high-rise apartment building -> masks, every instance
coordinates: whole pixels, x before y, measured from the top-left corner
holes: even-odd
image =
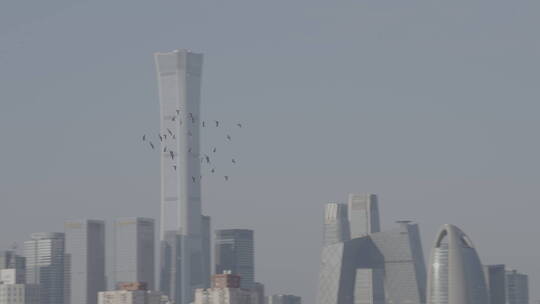
[[[241,277],[241,288],[250,289],[254,287],[255,279],[254,250],[254,231],[245,229],[225,229],[215,231],[215,270],[216,274],[227,272],[237,275]]]
[[[328,203],[325,208],[324,221],[324,228],[323,241],[324,245],[330,245],[346,241],[350,239],[350,232],[347,208],[348,208],[347,204],[333,203]]]
[[[283,294],[275,294],[277,295],[272,295],[267,297],[267,304],[301,304],[301,297],[293,295]]]
[[[380,221],[378,204],[378,200],[376,194],[350,194],[348,201],[348,212],[350,231],[350,237],[353,238],[362,237],[373,233],[380,232]]]
[[[468,236],[455,226],[451,225],[444,225],[437,235],[431,254],[428,275],[427,304],[489,304],[489,299],[483,268],[480,259],[472,242]]]
[[[65,297],[68,304],[92,304],[97,303],[98,292],[106,290],[105,277],[105,222],[100,220],[70,220],[65,222],[65,237],[66,241],[65,245],[67,274],[66,290]]]
[[[506,288],[505,288],[507,299],[507,304],[529,304],[529,297],[528,276],[519,272],[515,270],[506,270]]]
[[[163,264],[171,264],[179,273],[173,273],[173,269],[163,269],[161,276],[162,284],[169,285],[170,297],[178,304],[187,304],[192,303],[195,289],[208,287],[210,266],[206,265],[210,253],[205,252],[205,219],[202,215],[201,198],[200,142],[199,133],[201,122],[200,111],[201,80],[203,55],[186,50],[177,50],[172,52],[155,54],[159,89],[161,124],[160,130],[161,174],[161,223],[160,232],[163,249],[170,248],[176,244],[165,244],[170,239],[171,233],[178,235],[180,246],[173,251],[179,254]],[[177,275],[176,279],[169,276]]]
[[[115,283],[124,282],[145,282],[149,290],[154,290],[155,278],[155,255],[154,251],[155,241],[155,230],[154,219],[134,217],[132,218],[119,218],[114,221],[114,245],[113,278]]]
[[[24,242],[24,253],[26,260],[26,282],[29,284],[38,284],[41,289],[40,300],[41,304],[64,304],[65,253],[65,237],[64,233],[51,233],[43,232],[41,233],[35,233],[31,234],[31,240]]]
[[[484,273],[486,280],[486,286],[488,290],[489,302],[491,304],[506,304],[506,272],[505,265],[484,265]]]

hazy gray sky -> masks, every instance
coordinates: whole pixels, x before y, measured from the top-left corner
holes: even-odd
[[[0,4],[0,192],[0,249],[27,238],[32,231],[60,231],[66,218],[89,217],[110,219],[119,216],[159,216],[159,158],[140,143],[140,134],[159,129],[157,88],[152,52],[186,48],[205,53],[202,116],[233,122],[242,121],[246,124],[235,145],[239,163],[228,184],[219,179],[205,179],[203,209],[213,218],[214,228],[238,227],[256,230],[257,277],[272,292],[301,294],[306,303],[314,303],[320,255],[323,203],[345,200],[348,192],[374,192],[380,195],[383,226],[392,227],[394,219],[418,220],[427,252],[441,223],[455,223],[471,236],[484,263],[502,263],[530,274],[533,299],[539,299],[540,257],[539,229],[540,143],[538,139],[540,104],[540,0],[411,0],[329,1],[325,0],[221,1],[35,1],[3,0]],[[203,139],[212,143],[214,134]]]

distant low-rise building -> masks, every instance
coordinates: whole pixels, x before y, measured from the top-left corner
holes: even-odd
[[[267,297],[266,304],[301,304],[301,297],[293,295],[285,294],[275,294],[277,295],[272,295]]]
[[[195,304],[264,304],[259,302],[259,293],[253,289],[244,289],[240,288],[241,284],[241,279],[238,275],[234,275],[229,273],[217,274],[212,277],[212,288],[196,289],[195,294]]]
[[[160,292],[147,290],[147,284],[142,282],[127,282],[117,284],[117,290],[109,291],[99,292],[98,297],[98,304],[168,304],[170,303],[167,297]]]
[[[507,304],[529,304],[529,295],[528,280],[528,276],[519,272],[515,270],[506,270],[506,292]]]
[[[15,269],[2,269],[0,272],[0,304],[40,304],[40,292],[39,285],[31,284],[27,284],[21,283],[17,280],[22,276],[16,274],[17,270]]]

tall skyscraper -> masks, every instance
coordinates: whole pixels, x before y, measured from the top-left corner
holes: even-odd
[[[328,203],[325,208],[324,221],[324,230],[323,241],[324,245],[329,245],[346,241],[350,239],[350,231],[348,218],[347,205],[338,203]]]
[[[105,222],[100,220],[70,220],[65,222],[66,254],[68,273],[66,288],[67,288],[67,300],[69,304],[92,304],[97,303],[97,298],[98,292],[106,290],[105,277]]]
[[[374,194],[350,194],[348,202],[348,212],[351,238],[363,237],[363,236],[378,232],[380,231],[380,224],[378,202],[377,196]]]
[[[44,233],[35,233],[31,234],[31,240],[24,242],[24,254],[26,258],[26,282],[29,284],[38,284],[41,289],[40,302],[43,304],[62,304],[64,303],[65,249],[65,237],[64,233]]]
[[[435,244],[432,250],[428,274],[427,304],[488,304],[488,294],[482,265],[480,259],[472,242],[467,235],[458,228],[452,225],[444,225],[441,229],[436,238]]]
[[[115,220],[114,225],[114,251],[113,274],[115,283],[124,282],[144,282],[150,290],[154,290],[155,278],[154,280],[155,264],[154,252],[155,240],[155,227],[153,219],[136,217],[134,218],[120,218]]]
[[[201,122],[200,113],[201,80],[203,55],[186,50],[177,50],[172,52],[155,54],[157,70],[161,115],[160,141],[161,161],[161,224],[160,231],[161,239],[164,243],[171,232],[180,236],[180,246],[175,251],[178,255],[168,262],[181,263],[173,268],[179,271],[178,280],[167,276],[173,274],[171,269],[165,269],[160,278],[167,284],[179,284],[170,288],[178,291],[168,295],[178,304],[187,304],[192,303],[195,289],[206,287],[209,274],[205,271],[210,268],[205,265],[207,254],[203,252],[203,217],[201,212],[200,155],[200,146],[199,131]],[[164,249],[175,244],[161,244]]]
[[[252,230],[242,229],[227,229],[223,230],[217,230],[215,234],[215,270],[216,274],[220,274],[226,271],[229,271],[233,274],[241,276],[241,287],[243,288],[250,289],[254,287],[255,274],[254,259],[254,234]]]
[[[505,265],[487,265],[483,267],[486,280],[486,285],[488,290],[489,300],[489,304],[506,304],[506,272]]]
[[[506,286],[507,304],[529,304],[529,297],[528,276],[524,274],[520,273],[515,270],[506,270]]]

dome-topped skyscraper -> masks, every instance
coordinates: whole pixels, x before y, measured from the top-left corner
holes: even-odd
[[[427,304],[488,304],[488,294],[482,265],[479,257],[473,244],[469,238],[465,233],[455,226],[447,224],[443,226],[437,235],[431,254],[428,276]]]

